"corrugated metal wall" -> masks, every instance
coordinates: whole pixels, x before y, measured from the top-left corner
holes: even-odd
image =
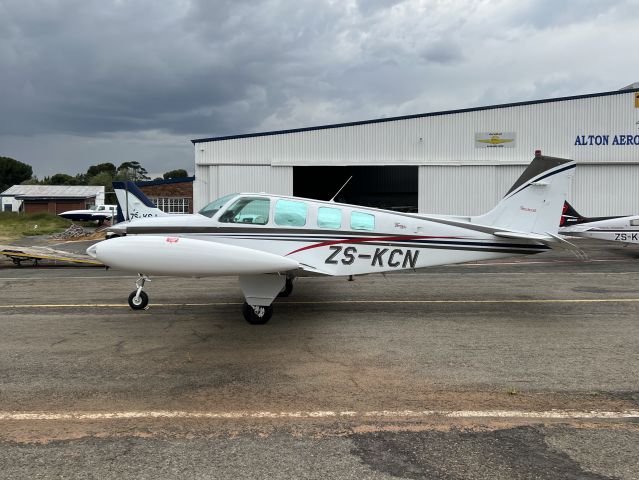
[[[476,215],[484,213],[491,209],[504,195],[523,171],[526,166],[512,165],[500,165],[496,166],[420,166],[419,171],[419,212],[426,213]],[[608,165],[584,164],[577,166],[568,198],[581,215],[590,216],[619,215],[631,215],[639,213],[639,166],[612,164]]]
[[[639,165],[622,165],[613,164],[609,165],[578,165],[572,187],[573,194],[570,201],[580,214],[588,216],[619,215],[634,215],[639,214]]]
[[[211,201],[222,196],[232,193],[247,192],[266,192],[275,194],[292,195],[293,191],[293,167],[273,167],[266,165],[198,165],[195,172],[196,180],[194,184],[194,209],[198,210]]]
[[[639,135],[639,108],[635,108],[634,91],[618,94],[391,121],[272,135],[195,143],[196,178],[195,185],[195,204],[200,206],[230,190],[260,190],[282,193],[292,193],[292,172],[285,167],[316,165],[420,165],[420,212],[478,214],[491,207],[505,192],[517,176],[532,159],[534,150],[540,148],[544,154],[575,159],[579,165],[572,199],[578,209],[589,215],[639,212],[639,196],[636,191],[639,177],[639,145],[612,145],[613,135]],[[475,148],[475,133],[496,131],[516,133],[515,148]],[[609,135],[609,145],[574,145],[577,135]]]
[[[639,149],[632,146],[576,146],[575,141],[577,135],[601,134],[639,134],[636,123],[639,119],[639,108],[635,108],[633,91],[621,94],[433,116],[385,122],[273,135],[196,143],[196,164],[269,164],[273,165],[410,164],[461,162],[485,163],[504,162],[528,162],[534,150],[540,148],[550,155],[569,157],[581,162],[636,162]],[[475,148],[474,137],[476,132],[517,132],[516,148]]]
[[[423,213],[433,213],[459,215],[475,215],[484,213],[490,210],[504,195],[523,171],[526,166],[512,165],[505,166],[420,166],[419,171],[419,211]]]

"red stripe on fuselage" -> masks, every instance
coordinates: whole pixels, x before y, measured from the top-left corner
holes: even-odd
[[[377,237],[357,238],[322,242],[302,247],[286,254],[286,256],[302,251],[310,249],[338,244],[357,243],[361,243],[379,241],[405,241],[419,239],[461,239],[466,237],[448,236],[429,236],[407,235],[402,236],[389,236]]]

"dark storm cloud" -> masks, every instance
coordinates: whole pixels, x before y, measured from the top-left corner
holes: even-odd
[[[37,144],[46,145],[47,169],[60,162],[80,167],[97,144],[102,158],[110,147],[122,162],[126,144],[134,156],[145,156],[148,148],[167,165],[178,151],[161,147],[193,138],[331,123],[614,89],[639,79],[636,69],[625,54],[639,39],[634,23],[639,0],[615,1],[552,2],[548,0],[274,0],[168,0],[162,1],[0,0],[0,155],[25,153],[34,165],[45,161],[37,156]],[[26,151],[25,142],[35,142]],[[88,148],[81,140],[93,142]]]

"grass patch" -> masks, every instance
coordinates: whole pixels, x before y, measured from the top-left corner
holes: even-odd
[[[54,233],[64,230],[70,226],[72,222],[53,214],[45,213],[37,213],[29,214],[9,212],[0,212],[0,238],[5,239],[15,239],[25,236],[42,235]]]

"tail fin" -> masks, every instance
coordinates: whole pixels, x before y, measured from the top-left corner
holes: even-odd
[[[565,200],[560,221],[560,226],[565,226],[572,225],[577,223],[581,223],[584,219],[584,217],[576,211],[572,205],[567,201]]]
[[[564,204],[575,165],[574,161],[549,156],[536,155],[534,159],[507,193],[494,209],[483,215],[472,218],[472,223],[493,226],[509,231],[524,232],[542,235],[557,234]]]
[[[123,182],[117,181],[112,183],[118,202],[118,221],[128,220],[140,218],[163,216],[169,215],[156,207],[132,181]]]

